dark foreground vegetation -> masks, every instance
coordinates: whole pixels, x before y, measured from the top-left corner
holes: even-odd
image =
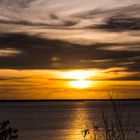
[[[6,121],[2,121],[0,124],[0,140],[13,140],[18,138],[18,130],[16,129],[12,129],[14,128],[10,127],[10,121],[8,120]]]
[[[134,139],[133,139],[133,135],[137,135],[135,134],[139,133],[134,124],[133,123],[131,115],[131,111],[128,107],[127,110],[127,118],[123,116],[124,114],[124,110],[122,110],[121,102],[115,100],[110,96],[111,109],[109,111],[104,105],[104,109],[102,111],[102,115],[101,120],[103,124],[103,127],[101,128],[96,124],[93,125],[95,126],[91,129],[88,128],[81,131],[82,137],[83,135],[84,140],[119,140],[136,140]],[[112,118],[109,117],[111,111]]]

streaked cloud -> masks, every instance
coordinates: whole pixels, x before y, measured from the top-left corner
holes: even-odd
[[[139,24],[134,21],[139,21],[139,12],[140,2],[137,0],[130,1],[130,0],[125,1],[111,0],[103,0],[105,1],[99,0],[81,0],[76,0],[78,1],[72,0],[73,1],[63,0],[60,1],[56,0],[51,1],[49,0],[13,0],[12,2],[9,0],[2,1],[0,3],[0,23],[3,24],[12,24],[28,26],[45,26],[45,28],[95,28],[96,26],[99,28],[103,28],[121,30],[125,24],[127,24],[127,28],[132,29],[136,28],[135,29],[139,28]],[[118,26],[114,26],[118,23],[122,23]],[[129,19],[129,23],[128,25],[128,21]],[[21,27],[16,27],[19,28]]]
[[[17,55],[21,53],[21,51],[14,49],[10,48],[6,48],[4,49],[0,49],[0,57],[8,57]]]
[[[129,43],[98,43],[86,45],[84,44],[71,43],[66,41],[57,40],[44,38],[33,35],[29,35],[18,33],[11,33],[7,34],[1,34],[0,39],[0,47],[2,51],[4,47],[9,47],[13,50],[19,50],[23,53],[19,53],[13,57],[14,56],[10,55],[4,58],[0,58],[1,59],[0,64],[0,68],[4,68],[27,69],[69,69],[74,68],[72,69],[90,68],[105,69],[115,67],[126,67],[125,71],[129,70],[133,73],[138,72],[140,63],[139,62],[139,42]],[[132,68],[135,67],[135,69]]]
[[[121,44],[117,43],[119,44],[110,44],[109,46],[109,44],[100,48],[101,49],[107,50],[120,51],[126,51],[135,52],[139,51],[140,53],[140,42],[136,42],[138,43],[130,43],[126,44],[128,43],[124,44],[119,43]]]

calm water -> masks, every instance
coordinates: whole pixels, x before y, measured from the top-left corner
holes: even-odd
[[[86,128],[92,129],[94,124],[95,124],[102,128],[102,112],[103,108],[108,111],[108,113],[110,117],[111,120],[113,116],[112,117],[111,112],[112,108],[109,102],[86,101],[84,102],[8,102],[1,102],[0,105],[0,121],[4,120],[8,120],[7,119],[11,121],[11,125],[18,129],[19,131],[19,140],[74,140],[83,140],[83,138],[80,131]],[[140,126],[140,102],[138,101],[126,101],[122,103],[121,104],[121,109],[123,113],[122,114],[124,121],[127,120],[128,116],[128,107],[130,109],[132,122],[139,130]],[[134,139],[139,140],[140,135],[138,134]]]

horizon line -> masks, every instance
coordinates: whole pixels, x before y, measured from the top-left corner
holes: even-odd
[[[110,100],[119,101],[140,101],[140,98],[134,98],[130,99],[0,99],[0,102],[63,102],[78,101],[112,101]]]

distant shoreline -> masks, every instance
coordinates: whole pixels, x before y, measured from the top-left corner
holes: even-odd
[[[92,101],[110,101],[111,99],[45,99],[31,100],[33,99],[25,100],[20,100],[16,99],[18,100],[0,100],[0,102],[77,102]],[[113,99],[115,101],[140,101],[140,98],[136,99]]]

